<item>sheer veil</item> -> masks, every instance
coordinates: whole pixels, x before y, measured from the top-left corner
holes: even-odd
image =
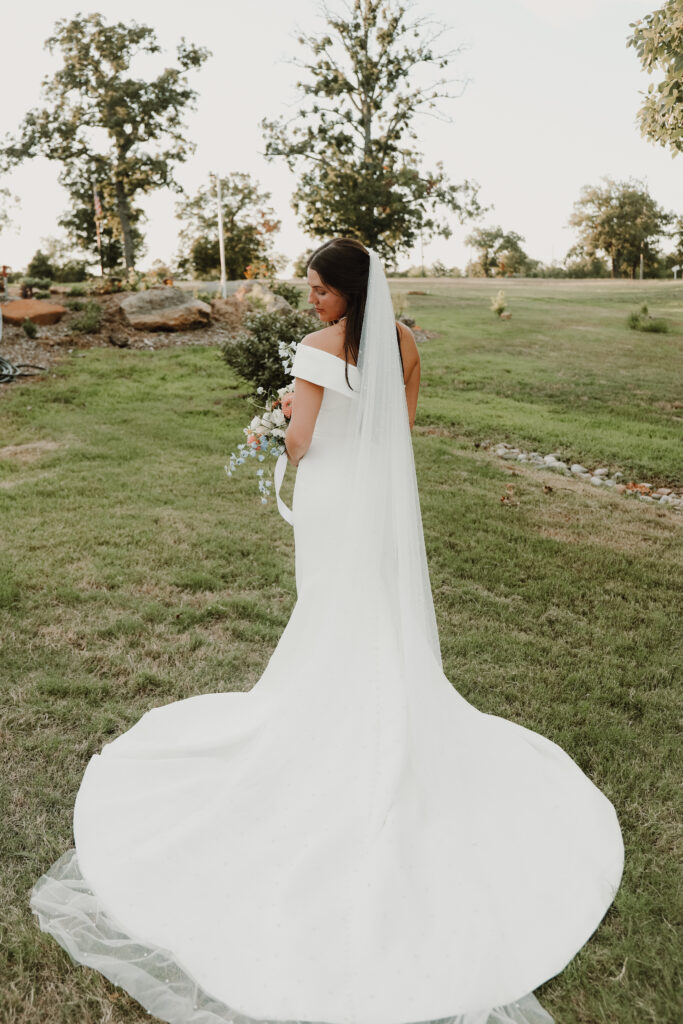
[[[370,258],[366,303],[357,363],[361,378],[360,393],[354,407],[351,427],[353,438],[344,534],[340,547],[340,573],[356,575],[358,594],[376,596],[375,587],[380,586],[384,600],[389,600],[399,646],[406,662],[424,658],[427,649],[441,668],[440,646],[426,556],[412,442],[392,299],[382,264],[374,249],[368,249]]]

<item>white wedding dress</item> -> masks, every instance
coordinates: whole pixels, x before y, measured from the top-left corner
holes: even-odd
[[[346,385],[343,360],[309,345],[298,346],[294,373],[325,388],[310,448],[298,466],[292,508],[296,553],[297,602],[262,677],[249,692],[210,692],[149,710],[129,731],[109,743],[88,764],[74,806],[74,846],[37,881],[30,902],[42,929],[51,933],[77,961],[95,968],[137,998],[153,1015],[175,1024],[249,1024],[252,1020],[360,1024],[400,1024],[438,1020],[450,1024],[540,1024],[551,1021],[531,991],[563,969],[600,923],[619,886],[623,863],[623,841],[613,806],[559,746],[526,728],[478,710],[457,693],[427,642],[410,672],[401,658],[388,580],[370,569],[344,585],[336,556],[351,461],[348,425],[356,395]],[[350,384],[358,386],[361,370],[349,365]]]

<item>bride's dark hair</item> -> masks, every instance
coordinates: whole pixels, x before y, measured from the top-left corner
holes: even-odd
[[[348,376],[348,362],[350,354],[355,364],[358,360],[361,335],[366,299],[370,259],[368,251],[362,243],[352,238],[336,237],[324,243],[313,252],[308,261],[306,268],[315,270],[324,284],[343,296],[347,301],[344,341],[345,374],[347,384],[350,388]],[[397,329],[400,355],[400,336]]]

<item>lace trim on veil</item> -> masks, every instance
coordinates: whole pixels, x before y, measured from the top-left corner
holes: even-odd
[[[124,932],[113,918],[105,911],[81,874],[75,848],[66,851],[35,884],[31,896],[30,904],[42,931],[51,934],[75,962],[95,969],[132,996],[150,1013],[171,1024],[325,1024],[325,1022],[273,1021],[250,1017],[214,998],[204,991],[167,949],[144,944]],[[507,1005],[416,1024],[554,1024],[553,1019],[531,993]]]

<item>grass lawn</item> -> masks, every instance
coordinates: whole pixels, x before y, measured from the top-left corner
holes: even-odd
[[[553,739],[566,749],[614,803],[624,831],[627,861],[622,888],[599,930],[566,970],[537,993],[559,1024],[670,1024],[680,1020],[675,950],[676,845],[681,645],[682,514],[529,467],[504,463],[475,444],[487,437],[622,471],[627,479],[682,484],[683,283],[503,281],[513,317],[502,323],[487,308],[501,282],[411,280],[393,281],[397,307],[440,336],[422,345],[422,388],[414,439],[426,539],[446,674],[458,690],[481,710],[510,718]],[[0,459],[0,676],[1,680],[0,1019],[5,1024],[130,1024],[151,1019],[138,1004],[93,971],[75,966],[54,940],[40,932],[27,904],[36,878],[71,845],[72,806],[88,758],[152,707],[203,692],[251,688],[261,675],[295,602],[292,532],[272,503],[264,508],[249,471],[228,480],[222,468],[250,414],[241,385],[213,348],[169,348],[154,352],[94,349],[70,358],[45,382],[13,384],[0,395],[0,445],[55,442],[20,457]],[[644,302],[672,323],[669,335],[640,334],[626,329],[626,315]]]

